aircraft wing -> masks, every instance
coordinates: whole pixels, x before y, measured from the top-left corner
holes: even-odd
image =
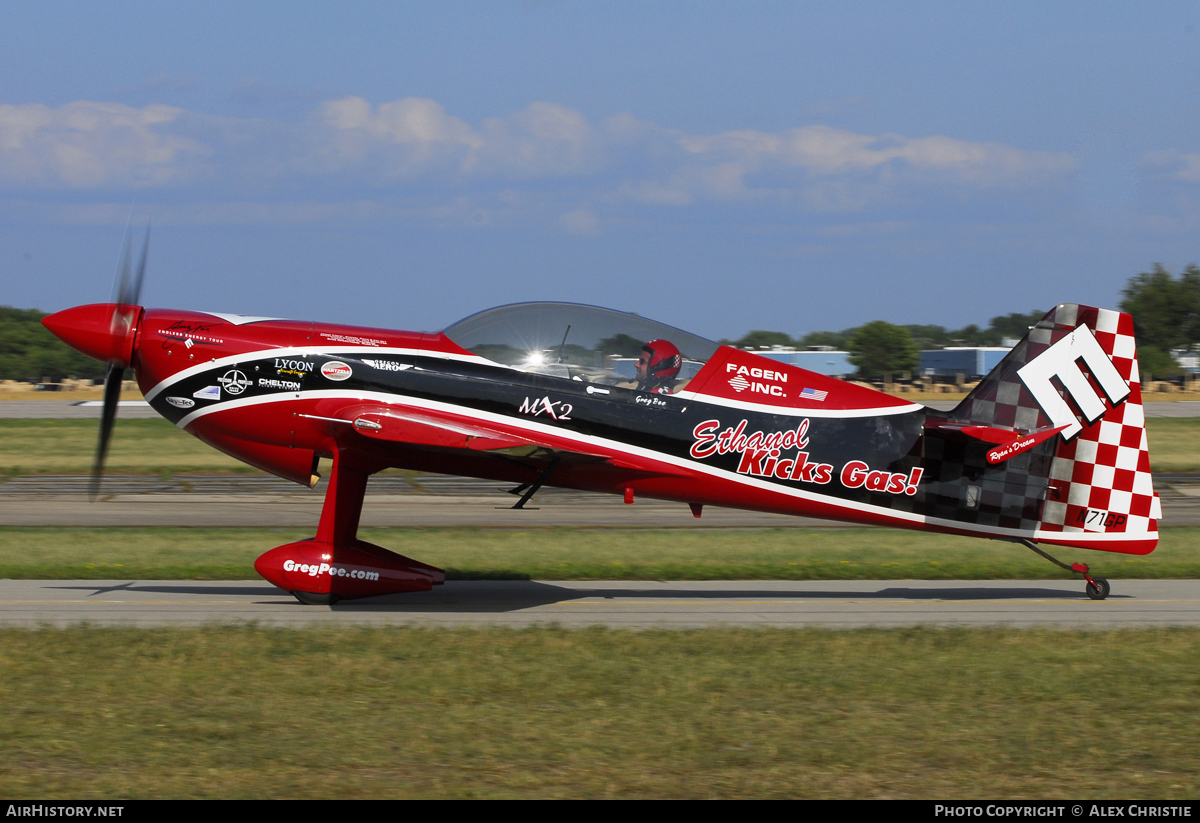
[[[390,408],[347,410],[341,417],[352,424],[357,432],[369,438],[418,445],[458,448],[486,451],[526,447],[536,445],[533,441],[476,423],[445,419],[433,414]]]
[[[517,434],[474,421],[444,418],[434,413],[403,408],[373,406],[369,408],[360,407],[343,410],[336,419],[351,424],[358,433],[372,439],[417,445],[468,449],[476,451],[501,453],[521,457],[552,454],[562,456],[574,455],[608,463],[618,468],[662,475],[691,476],[684,470],[655,461],[654,466],[644,465],[635,458],[582,447],[578,442],[556,442],[558,438],[543,438],[531,433]]]

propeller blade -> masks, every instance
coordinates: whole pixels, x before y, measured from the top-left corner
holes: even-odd
[[[127,225],[122,244],[122,250],[119,258],[117,270],[114,280],[111,302],[118,303],[122,302],[121,298],[127,290],[130,277],[131,237],[131,215]]]
[[[123,327],[125,331],[136,317],[136,309],[131,316],[127,307],[139,306],[140,293],[147,263],[150,234],[150,224],[148,220],[142,251],[136,273],[131,273],[132,212],[127,226],[114,289],[114,306],[110,324],[114,333]],[[104,465],[116,417],[126,363],[110,359],[106,376],[100,429],[89,488],[89,497],[93,502],[98,495],[104,469]]]
[[[124,367],[118,363],[111,363],[108,369],[105,382],[101,424],[89,489],[89,497],[93,502],[98,494],[106,456],[117,412]]]
[[[126,305],[139,305],[140,293],[146,268],[150,235],[150,224],[148,221],[142,252],[136,273],[128,283],[122,282],[122,289],[117,302]]]

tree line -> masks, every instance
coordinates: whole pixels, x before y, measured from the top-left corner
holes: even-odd
[[[743,348],[759,348],[779,346],[801,349],[817,346],[827,346],[850,353],[850,360],[858,369],[861,377],[893,376],[913,372],[918,366],[921,350],[961,346],[971,347],[1000,346],[1007,340],[1018,340],[1047,313],[1041,310],[1034,310],[1027,313],[1012,313],[992,318],[985,329],[973,323],[955,331],[940,325],[907,324],[897,325],[880,320],[840,331],[815,331],[795,339],[782,332],[755,330],[736,340],[723,340],[719,342]]]
[[[992,317],[986,329],[973,324],[952,331],[940,325],[896,325],[880,320],[840,331],[814,331],[795,339],[781,331],[753,330],[735,340],[720,340],[725,344],[752,349],[777,346],[805,349],[812,346],[828,346],[848,352],[861,377],[895,376],[917,369],[920,350],[958,346],[1001,346],[1006,339],[1019,339],[1046,314],[1042,310]],[[1133,315],[1139,360],[1142,377],[1172,378],[1182,373],[1171,352],[1200,352],[1200,265],[1188,264],[1177,277],[1159,263],[1129,279],[1121,294],[1120,309]],[[40,322],[46,312],[0,306],[0,379],[31,381],[58,381],[64,378],[103,379],[107,366],[74,351],[52,335]],[[640,340],[630,344],[640,349]]]
[[[1133,316],[1138,350],[1138,364],[1143,378],[1155,377],[1168,378],[1178,376],[1182,371],[1171,355],[1173,351],[1200,352],[1200,267],[1189,263],[1177,278],[1161,264],[1154,264],[1151,271],[1140,273],[1129,279],[1119,307]]]
[[[68,377],[84,379],[104,379],[107,365],[77,352],[56,338],[40,322],[48,313],[32,309],[19,309],[0,305],[0,379],[38,382],[44,380],[56,382]]]
[[[919,351],[957,346],[1000,346],[1006,338],[1020,340],[1047,312],[1036,310],[1023,314],[1015,313],[993,317],[985,329],[973,324],[951,331],[940,325],[894,325],[881,320],[841,331],[816,331],[795,339],[783,332],[755,330],[736,340],[720,341],[741,348],[781,346],[803,349],[813,346],[828,346],[850,352],[850,361],[857,366],[861,377],[885,377],[913,371],[919,363]],[[1177,277],[1160,264],[1154,264],[1151,270],[1132,276],[1123,290],[1119,308],[1133,316],[1141,375],[1144,379],[1177,377],[1183,372],[1171,352],[1200,353],[1200,265],[1188,264]]]

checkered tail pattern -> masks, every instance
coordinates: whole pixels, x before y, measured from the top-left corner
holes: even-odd
[[[1132,317],[1121,312],[1063,303],[1051,310],[948,417],[960,423],[1026,433],[1062,430],[1021,456],[994,467],[1004,473],[982,472],[980,484],[990,475],[1006,495],[1023,498],[1008,502],[1008,511],[1018,513],[1020,518],[994,524],[1011,527],[1039,542],[1137,554],[1149,553],[1156,546],[1161,509],[1151,476]]]

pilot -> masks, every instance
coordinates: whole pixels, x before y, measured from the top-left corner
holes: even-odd
[[[682,357],[678,348],[668,340],[662,339],[648,341],[643,347],[636,367],[637,389],[653,393],[669,394],[674,391],[682,363]]]

